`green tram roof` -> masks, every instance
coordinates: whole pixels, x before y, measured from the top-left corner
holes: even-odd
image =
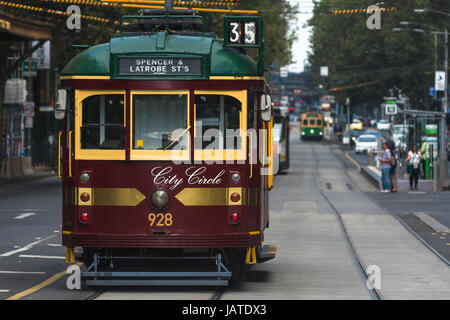
[[[62,72],[61,76],[109,76],[113,79],[176,79],[184,80],[189,79],[208,79],[213,76],[232,76],[236,77],[253,76],[263,76],[258,74],[257,63],[247,55],[240,53],[236,50],[224,47],[223,41],[206,34],[192,35],[171,34],[166,32],[160,32],[151,34],[127,36],[123,35],[113,37],[109,43],[93,46],[76,55],[66,66]],[[201,58],[201,75],[133,75],[119,74],[119,58]]]

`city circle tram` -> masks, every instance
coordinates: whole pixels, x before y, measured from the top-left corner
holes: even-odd
[[[308,139],[312,138],[321,140],[323,138],[324,126],[324,121],[323,116],[321,113],[313,111],[309,111],[302,114],[300,120],[300,127],[301,139]]]
[[[88,285],[227,285],[230,279],[237,280],[250,265],[275,258],[276,245],[263,245],[264,232],[269,225],[268,192],[273,185],[272,114],[271,103],[264,77],[262,22],[260,17],[225,17],[225,40],[207,32],[202,18],[190,10],[143,11],[140,16],[126,16],[121,19],[121,32],[111,38],[110,42],[88,48],[74,57],[63,70],[54,116],[64,122],[64,128],[59,134],[59,174],[63,182],[62,244],[67,247],[67,262],[83,261],[88,270],[81,273]],[[255,61],[243,52],[245,47],[258,48],[259,62]]]

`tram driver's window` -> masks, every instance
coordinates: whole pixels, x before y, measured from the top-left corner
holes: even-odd
[[[202,146],[202,149],[217,149],[221,150],[228,149],[241,149],[241,141],[240,118],[242,109],[242,105],[240,101],[234,97],[223,95],[195,95],[196,115],[196,146]]]
[[[111,94],[109,95],[95,95],[85,98],[82,103],[82,116],[81,139],[81,145],[82,149],[123,149],[125,145],[124,110],[124,94]]]
[[[133,149],[142,150],[158,150],[187,149],[188,140],[187,129],[187,108],[188,98],[187,94],[154,95],[146,94],[133,94]]]
[[[313,126],[316,125],[316,120],[314,119],[310,119],[309,122],[309,124]]]

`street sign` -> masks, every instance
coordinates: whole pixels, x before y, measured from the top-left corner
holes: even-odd
[[[23,112],[25,116],[32,117],[35,115],[35,107],[34,102],[25,102],[23,105]]]
[[[434,87],[430,87],[429,91],[429,95],[431,96],[435,96],[435,92],[436,92]]]
[[[396,115],[397,113],[397,101],[395,100],[386,100],[384,106],[385,104],[385,114],[388,115]]]
[[[52,106],[40,106],[39,109],[40,112],[52,112],[54,111],[54,107]]]
[[[435,87],[437,91],[444,91],[445,85],[445,71],[436,71],[435,76]]]
[[[281,67],[280,70],[280,77],[284,78],[288,77],[288,68],[286,67]]]
[[[425,134],[427,135],[436,136],[438,132],[438,128],[437,124],[426,124],[425,129]]]
[[[45,42],[42,46],[34,51],[32,55],[32,58],[37,61],[37,69],[50,69],[50,40]],[[37,44],[39,42],[37,41],[33,41],[32,44],[33,46]]]
[[[328,76],[328,66],[321,66],[320,71],[320,75],[325,77]]]
[[[22,75],[25,77],[33,77],[37,76],[37,61],[35,60],[29,59],[31,60],[26,60],[23,62],[22,71],[23,69]]]

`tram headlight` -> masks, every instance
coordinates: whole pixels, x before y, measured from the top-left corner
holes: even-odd
[[[233,173],[231,177],[231,179],[234,183],[238,184],[236,183],[239,183],[241,178],[239,173]]]
[[[80,176],[80,182],[84,183],[88,183],[90,179],[90,177],[88,173],[82,173]]]
[[[163,190],[158,190],[154,192],[151,198],[151,201],[154,206],[159,209],[161,209],[165,207],[168,203],[169,201],[169,197],[167,193]]]

